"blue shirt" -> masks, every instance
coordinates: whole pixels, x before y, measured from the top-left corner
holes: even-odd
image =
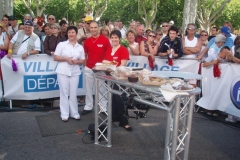
[[[225,46],[229,46],[227,47],[232,48],[234,44],[233,39],[231,37],[227,37],[227,38],[223,46],[224,47]],[[216,37],[212,38],[209,42],[207,46],[209,49],[215,42],[215,38]]]
[[[219,54],[220,51],[223,46],[219,47],[217,46],[215,42],[211,45],[211,46],[208,51],[208,55],[213,54]]]

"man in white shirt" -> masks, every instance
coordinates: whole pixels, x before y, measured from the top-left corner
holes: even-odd
[[[126,33],[126,29],[124,27],[122,22],[120,20],[119,22],[119,28],[123,39],[124,38],[125,38]]]
[[[167,34],[169,28],[169,24],[167,22],[163,22],[160,27],[161,27],[163,34],[162,39],[161,37],[161,41]]]
[[[33,32],[33,22],[29,20],[24,23],[24,30],[21,30],[17,32],[11,40],[9,44],[8,54],[8,58],[11,58],[13,54],[14,55],[22,55],[22,59],[26,59],[27,57],[28,56],[34,54],[38,54],[40,50],[40,41],[39,37],[35,34]]]

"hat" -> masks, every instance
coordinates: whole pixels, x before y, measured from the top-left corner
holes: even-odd
[[[172,20],[168,23],[174,25],[174,21]]]
[[[28,20],[23,24],[26,25],[33,26],[33,22],[29,20]]]
[[[86,16],[85,18],[85,22],[89,21],[93,21],[93,17],[90,16]]]
[[[221,42],[225,42],[226,41],[226,37],[222,34],[218,34],[215,38],[215,41],[216,43]]]
[[[10,15],[8,19],[11,20],[18,20],[15,16],[11,15],[11,17]]]
[[[152,31],[152,30],[153,29],[149,28],[145,31],[149,30]]]
[[[230,28],[228,27],[222,27],[221,30],[221,32],[225,34],[227,38],[228,37],[231,37],[230,30]]]

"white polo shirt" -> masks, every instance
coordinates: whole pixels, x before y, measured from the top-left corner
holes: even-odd
[[[62,57],[71,57],[73,61],[74,60],[83,60],[85,59],[85,55],[83,47],[80,44],[76,43],[75,46],[71,46],[73,45],[71,44],[68,39],[67,41],[61,42],[58,44],[54,53],[54,55],[56,55]],[[79,65],[71,65],[67,62],[58,62],[58,65],[56,71],[59,74],[63,74],[69,76],[73,76],[80,75],[81,73],[81,71]]]
[[[27,53],[27,49],[29,38],[28,38],[29,36],[28,35],[24,35],[23,41],[24,41],[21,45],[17,53],[17,55],[21,55],[25,53],[26,51]],[[34,43],[34,50],[36,50],[40,51],[40,43],[41,45],[40,40],[38,36]],[[11,40],[11,41],[14,45],[18,37],[18,31]]]

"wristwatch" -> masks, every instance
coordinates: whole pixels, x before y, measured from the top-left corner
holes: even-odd
[[[28,51],[27,55],[29,56],[30,54]]]

